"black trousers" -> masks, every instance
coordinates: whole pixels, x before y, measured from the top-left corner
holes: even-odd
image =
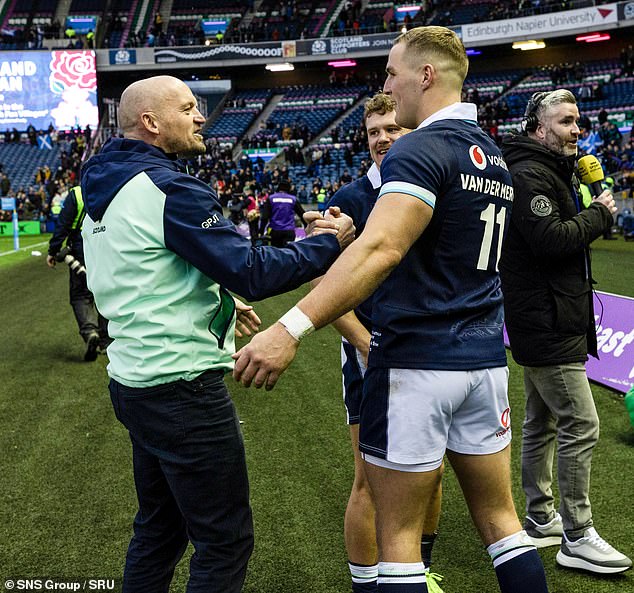
[[[275,247],[284,247],[287,243],[295,241],[295,230],[270,230],[271,245]]]
[[[69,293],[70,301],[78,326],[80,335],[86,343],[90,335],[95,333],[99,334],[101,342],[105,342],[109,341],[107,327],[108,322],[96,309],[93,296],[88,287],[85,273],[79,274],[69,268],[70,279],[69,280]]]
[[[180,380],[147,388],[130,388],[111,379],[109,387],[114,410],[119,421],[128,429],[132,443],[134,477],[139,506],[134,522],[134,534],[128,548],[123,583],[123,593],[167,592],[176,566],[190,540],[195,551],[191,559],[187,593],[240,593],[253,547],[253,529],[244,446],[236,411],[223,380],[223,372],[210,370],[191,381]]]

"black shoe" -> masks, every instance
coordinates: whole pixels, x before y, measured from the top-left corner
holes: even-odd
[[[86,350],[84,356],[84,361],[88,362],[95,361],[98,355],[98,350],[100,339],[99,335],[96,333],[89,335],[86,345]]]
[[[109,346],[113,341],[114,340],[108,337],[109,338],[101,338],[99,344],[98,350],[100,354],[107,354],[107,349]]]

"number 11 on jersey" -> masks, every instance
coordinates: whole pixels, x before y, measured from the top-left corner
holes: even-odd
[[[497,251],[495,263],[495,271],[498,272],[498,264],[500,259],[506,216],[506,207],[502,206],[496,216],[496,208],[495,204],[491,203],[482,212],[479,219],[485,222],[485,226],[477,265],[477,269],[482,270],[488,270],[495,224],[499,225],[499,229],[497,243]]]

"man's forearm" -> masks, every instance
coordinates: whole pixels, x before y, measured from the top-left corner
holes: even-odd
[[[332,266],[316,288],[301,300],[297,305],[311,320],[316,329],[331,323],[367,299],[385,279],[401,259],[401,254],[395,250],[380,249],[380,238],[370,241],[357,240],[350,245],[345,252]]]

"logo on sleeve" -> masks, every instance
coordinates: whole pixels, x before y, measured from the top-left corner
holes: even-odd
[[[552,211],[552,205],[550,201],[546,196],[542,195],[538,195],[533,197],[531,201],[530,206],[532,213],[537,216],[544,217],[550,215]]]
[[[201,223],[201,228],[206,229],[210,228],[216,224],[220,221],[220,218],[218,214],[214,213],[213,215]]]
[[[469,155],[472,162],[476,168],[480,170],[484,170],[487,165],[486,158],[481,148],[476,145],[472,145],[469,149]]]

